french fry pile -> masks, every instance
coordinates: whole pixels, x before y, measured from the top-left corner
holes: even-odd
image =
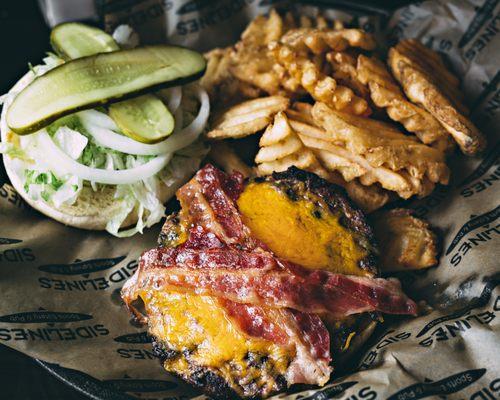
[[[259,176],[285,170],[293,165],[312,172],[344,187],[352,199],[367,211],[373,211],[393,198],[426,197],[437,184],[448,184],[450,172],[445,157],[458,145],[465,154],[474,155],[485,147],[484,137],[466,117],[468,110],[464,105],[457,78],[449,72],[438,55],[414,40],[405,40],[389,50],[387,63],[376,56],[376,42],[371,35],[359,29],[348,29],[338,21],[330,22],[323,18],[294,17],[289,13],[281,17],[274,9],[268,17],[260,16],[250,23],[237,44],[230,48],[213,50],[207,54],[208,68],[202,83],[208,91],[217,114],[206,137],[216,140],[240,138],[262,132],[255,160],[255,171]]]

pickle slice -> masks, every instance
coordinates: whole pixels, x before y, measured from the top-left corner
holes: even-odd
[[[9,128],[16,133],[21,134],[32,133],[48,125],[55,120],[63,116],[80,110],[92,108],[96,106],[120,101],[162,88],[184,84],[195,80],[202,76],[206,67],[206,62],[202,55],[195,51],[177,46],[157,45],[107,53],[102,53],[69,61],[53,69],[36,79],[17,95],[8,110],[6,117]]]
[[[151,94],[116,103],[111,106],[109,110],[110,117],[114,120],[124,134],[135,140],[145,143],[154,143],[162,140],[172,133],[174,126],[174,121],[173,117],[167,108],[158,97]],[[55,51],[65,59],[74,59],[99,53],[119,50],[119,46],[112,37],[102,30],[79,23],[65,23],[55,27],[51,33],[51,44]]]
[[[110,52],[119,50],[119,46],[111,36],[100,29],[80,23],[65,23],[58,25],[51,31],[50,40],[51,45],[55,52],[65,60],[69,60],[83,57],[105,52]]]
[[[135,98],[112,104],[109,108],[109,114],[124,134],[139,142],[148,143],[155,143],[161,141],[173,131],[174,127],[174,118],[162,101],[157,97],[153,95],[144,95]]]

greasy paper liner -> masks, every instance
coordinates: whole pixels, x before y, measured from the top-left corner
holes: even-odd
[[[485,154],[475,159],[456,157],[452,163],[453,179],[449,186],[439,187],[429,197],[407,203],[417,215],[427,218],[440,233],[442,253],[439,267],[400,276],[408,292],[415,300],[426,300],[435,310],[428,315],[386,324],[359,356],[358,372],[335,379],[327,386],[299,393],[309,398],[390,399],[450,398],[478,400],[500,398],[500,325],[499,252],[500,180],[498,128],[500,44],[497,32],[500,5],[497,0],[465,1],[426,1],[398,10],[389,21],[379,16],[354,16],[331,9],[321,10],[328,16],[350,20],[382,38],[416,37],[442,54],[462,80],[474,121],[488,135],[489,145]],[[118,239],[104,232],[89,232],[63,226],[30,209],[6,181],[1,183],[0,194],[0,342],[42,361],[59,376],[99,399],[117,399],[128,398],[185,399],[200,395],[194,389],[165,373],[154,356],[144,327],[135,326],[120,300],[119,291],[124,282],[135,270],[140,252],[155,245],[160,225],[132,238]],[[127,2],[102,0],[97,2],[102,21],[109,31],[122,22],[132,24],[145,42],[168,41],[204,50],[233,43],[249,20],[273,6],[285,7],[288,3],[272,1],[141,1],[130,7]],[[294,5],[303,13],[314,14],[319,8]],[[297,394],[281,394],[282,398],[296,398]]]

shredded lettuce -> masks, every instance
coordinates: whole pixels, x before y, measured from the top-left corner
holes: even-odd
[[[56,132],[53,137],[55,143],[67,154],[72,158],[76,160],[81,156],[88,143],[88,138],[77,131],[70,128],[66,126],[61,126]]]
[[[106,230],[115,236],[126,237],[134,235],[159,222],[165,214],[165,207],[160,200],[162,191],[168,190],[173,194],[178,187],[195,173],[209,149],[200,140],[177,152],[167,166],[157,174],[141,181],[126,185],[116,185],[115,200],[120,206],[107,223]],[[23,188],[33,200],[42,200],[57,207],[74,204],[84,186],[91,186],[94,191],[102,189],[105,185],[84,181],[70,174],[62,176],[53,173],[44,162],[39,150],[37,134],[18,137],[13,143],[0,143],[0,153],[8,155],[12,160],[12,166],[23,182]],[[58,119],[45,129],[59,147],[73,159],[86,166],[111,170],[120,170],[137,167],[151,160],[154,156],[131,155],[100,146],[86,130],[77,113]],[[195,116],[198,104],[191,89],[188,84],[181,104],[183,125],[189,124]],[[44,60],[44,64],[32,67],[33,73],[38,77],[64,61],[50,52]],[[120,229],[123,223],[132,212],[138,216],[138,220],[134,227]],[[123,40],[132,40],[133,33],[123,29],[121,33]],[[0,98],[0,102],[8,102],[17,94],[12,92]],[[106,109],[98,106],[99,111],[106,113]]]

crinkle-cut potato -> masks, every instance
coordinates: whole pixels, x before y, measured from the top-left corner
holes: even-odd
[[[281,172],[285,171],[292,166],[308,171],[313,172],[320,176],[321,176],[323,171],[324,171],[312,151],[304,147],[297,152],[283,158],[268,162],[264,162],[257,165],[257,173],[262,176],[269,175],[275,172]]]
[[[322,73],[320,68],[305,54],[295,51],[288,46],[277,42],[273,42],[268,46],[271,53],[278,63],[285,68],[289,75],[305,89],[315,100],[324,102],[333,108],[358,115],[369,115],[371,111],[366,100],[356,95],[353,90],[345,86],[338,85],[335,79]]]
[[[359,55],[357,61],[357,72],[359,80],[364,84],[368,85],[372,101],[377,106],[386,109],[387,113],[392,120],[399,122],[410,132],[414,133],[424,144],[428,144],[442,151],[449,152],[454,148],[454,143],[447,132],[435,117],[424,109],[417,105],[410,102],[403,93],[399,86],[390,73],[383,62],[376,58]]]
[[[206,134],[208,138],[213,139],[236,138],[241,138],[255,133],[264,129],[272,120],[275,114],[286,109],[289,103],[289,99],[281,96],[269,96],[246,101],[229,108],[216,118],[211,130]]]
[[[331,172],[329,178],[330,181],[344,187],[350,198],[366,213],[370,213],[382,207],[390,201],[393,197],[390,192],[384,189],[380,185],[376,184],[368,186],[362,185],[357,179],[347,182],[341,176],[335,172]]]
[[[370,98],[370,92],[367,86],[359,79],[356,64],[356,57],[346,52],[341,52],[333,51],[326,54],[326,59],[329,63],[332,69],[332,75],[339,83],[352,89],[356,95],[367,100]]]
[[[229,70],[231,48],[216,48],[204,54],[204,55],[207,60],[207,67],[204,76],[201,78],[200,83],[211,96],[214,96],[218,86],[221,85],[231,85],[234,80]]]
[[[437,238],[434,232],[430,228],[428,223],[411,215],[410,209],[394,209],[387,211],[379,211],[373,214],[371,221],[373,225],[376,236],[380,245],[381,255],[380,267],[383,272],[410,270],[428,268],[437,265]]]
[[[275,148],[291,138],[295,143],[303,130],[317,130],[321,136],[325,132],[312,125],[312,118],[310,114],[310,105],[306,103],[294,103],[294,109],[286,110],[286,115],[279,113],[275,116],[274,123],[268,126],[261,138],[259,143],[261,147],[256,157],[256,162],[260,163],[256,171],[261,175],[267,175],[273,172],[281,172],[293,165],[313,173],[345,188],[351,199],[366,212],[370,212],[381,207],[389,201],[389,194],[383,189],[375,185],[369,187],[361,185],[356,179],[348,181],[334,170],[328,171],[319,161],[315,152],[303,146],[290,155],[282,153],[282,158],[277,158],[277,154],[280,147]],[[269,149],[273,149],[273,161],[262,161],[261,158],[269,154]]]
[[[342,113],[332,109],[323,103],[317,102],[312,109],[312,115],[316,123],[326,131],[325,140],[332,141],[348,150],[354,154],[362,155],[372,167],[385,167],[394,171],[405,170],[410,177],[420,180],[426,177],[432,182],[446,184],[449,178],[449,170],[445,163],[445,158],[443,153],[433,148],[417,142],[415,138],[396,132],[392,128],[383,129],[385,123]]]
[[[235,50],[231,56],[231,63],[230,70],[234,77],[240,81],[257,88],[271,95],[290,93],[295,92],[288,89],[295,87],[285,83],[289,78],[285,73],[285,71],[276,69],[276,62],[269,54],[266,47],[260,47],[245,45],[242,41],[235,46]]]
[[[285,113],[278,113],[275,117],[273,123],[268,126],[259,143],[261,147],[255,158],[255,162],[258,164],[257,171],[259,175],[268,175],[274,172],[281,172],[286,170],[291,166],[295,166],[315,173],[324,178],[328,178],[328,173],[320,164],[312,151],[305,147],[297,135],[291,128]]]
[[[286,31],[288,29],[285,22],[276,10],[272,9],[267,17],[264,15],[260,15],[253,19],[241,35],[241,41],[246,45],[261,46],[265,46],[272,42],[280,39]]]
[[[204,54],[207,61],[207,69],[200,82],[210,96],[212,108],[218,109],[221,106],[226,106],[250,98],[257,98],[263,94],[261,89],[246,82],[240,80],[235,77],[230,70],[232,62],[231,56],[234,51],[231,47],[226,48],[216,48]]]
[[[385,167],[373,167],[366,159],[359,155],[352,153],[343,147],[334,145],[330,142],[319,139],[315,139],[305,136],[301,138],[306,146],[314,149],[317,156],[321,162],[327,169],[339,172],[347,182],[353,179],[359,178],[368,185],[378,182],[385,189],[397,192],[399,194],[403,194],[411,191],[412,184],[399,172],[395,172]]]
[[[287,137],[287,138],[280,142],[266,147],[261,147],[255,158],[255,162],[260,163],[273,161],[288,156],[297,152],[303,147],[301,140],[295,135],[291,135]]]
[[[462,114],[468,114],[469,110],[463,102],[465,98],[463,93],[460,89],[460,81],[454,74],[450,72],[439,55],[435,52],[425,46],[416,39],[406,39],[399,42],[395,47],[399,54],[399,57],[407,63],[417,69],[424,74],[428,75],[429,79],[433,80],[440,85],[442,89],[459,110]],[[399,80],[398,76],[394,76]]]
[[[314,54],[321,54],[330,51],[343,51],[351,47],[360,48],[366,50],[372,50],[376,48],[376,43],[372,35],[360,29],[342,29],[338,30],[309,28],[300,28],[290,30],[281,37],[281,43],[285,44],[297,51],[302,52],[310,51]]]
[[[460,101],[459,90],[456,78],[448,72],[439,57],[430,50],[415,41],[402,41],[397,46],[390,49],[388,59],[392,72],[401,85],[410,100],[420,105],[436,118],[451,135],[461,148],[462,152],[468,155],[474,155],[485,149],[486,139],[482,134],[466,116],[467,110]]]

